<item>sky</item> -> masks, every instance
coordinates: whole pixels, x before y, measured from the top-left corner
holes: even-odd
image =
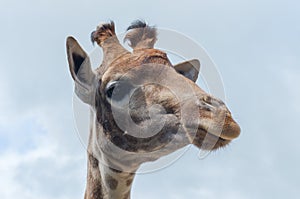
[[[93,51],[89,35],[101,21],[115,20],[118,32],[123,32],[134,19],[144,19],[157,27],[175,30],[191,38],[205,48],[216,64],[221,75],[226,93],[226,103],[242,128],[241,136],[226,148],[212,153],[204,159],[199,159],[198,150],[192,147],[176,162],[164,169],[147,174],[138,174],[134,182],[132,198],[157,199],[165,198],[178,199],[191,198],[218,199],[278,199],[284,198],[295,199],[299,197],[300,161],[299,147],[300,89],[300,21],[300,2],[289,0],[253,0],[249,1],[233,0],[224,1],[220,0],[150,1],[86,1],[30,0],[26,1],[0,0],[0,51],[1,57],[0,70],[0,199],[10,199],[20,195],[25,199],[58,199],[83,198],[86,179],[86,151],[77,136],[72,108],[73,84],[68,68],[65,45],[66,36],[74,35],[87,52]]]

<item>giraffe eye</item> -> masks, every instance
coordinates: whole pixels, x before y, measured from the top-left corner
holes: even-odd
[[[111,98],[115,89],[117,86],[118,82],[114,81],[109,83],[108,83],[105,90],[106,96],[109,98]]]
[[[125,81],[113,81],[109,83],[108,83],[105,90],[106,96],[109,100],[113,102],[117,102],[117,103],[126,101],[127,104],[128,102],[133,89],[133,87],[129,82]]]

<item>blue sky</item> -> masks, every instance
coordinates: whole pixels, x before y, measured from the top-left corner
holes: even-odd
[[[86,152],[76,135],[72,106],[73,84],[68,69],[65,51],[65,40],[68,35],[74,35],[89,53],[94,49],[90,42],[89,34],[99,22],[114,19],[118,32],[123,32],[134,19],[141,18],[158,27],[176,30],[192,38],[204,47],[216,63],[221,74],[226,92],[226,102],[243,129],[241,136],[228,147],[213,153],[205,159],[199,160],[197,150],[193,148],[174,164],[165,169],[149,174],[138,175],[134,183],[132,198],[170,198],[174,199],[193,198],[215,199],[213,198],[236,199],[297,198],[299,194],[300,162],[299,154],[300,82],[300,25],[300,2],[289,0],[264,0],[240,1],[236,0],[184,1],[152,1],[148,2],[136,1],[57,1],[43,0],[29,1],[1,1],[0,2],[0,22],[1,26],[0,49],[1,57],[0,92],[0,198],[6,199],[15,198],[15,194],[21,194],[24,199],[58,199],[83,198],[86,168]]]

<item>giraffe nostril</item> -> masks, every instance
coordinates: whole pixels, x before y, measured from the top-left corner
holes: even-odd
[[[203,100],[197,100],[196,103],[197,106],[201,109],[208,111],[214,111],[215,109],[216,108],[209,103],[208,103]]]
[[[210,112],[218,112],[222,110],[227,110],[227,108],[224,102],[209,95],[203,95],[205,96],[201,96],[196,102],[197,107],[198,107],[203,110]]]
[[[213,100],[212,99],[209,95],[207,95],[203,97],[203,101],[207,103],[209,103]]]
[[[208,103],[203,103],[202,107],[206,110],[210,111],[214,111],[216,108],[212,105]]]
[[[204,103],[215,108],[217,108],[225,105],[224,102],[218,99],[212,97],[208,95],[207,95],[202,98],[202,99]]]

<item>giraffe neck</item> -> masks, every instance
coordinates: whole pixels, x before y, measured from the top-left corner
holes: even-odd
[[[135,174],[133,173],[128,173],[116,170],[108,167],[102,164],[94,157],[90,154],[88,154],[88,167],[87,182],[85,195],[84,199],[130,199],[130,193],[132,184]]]

